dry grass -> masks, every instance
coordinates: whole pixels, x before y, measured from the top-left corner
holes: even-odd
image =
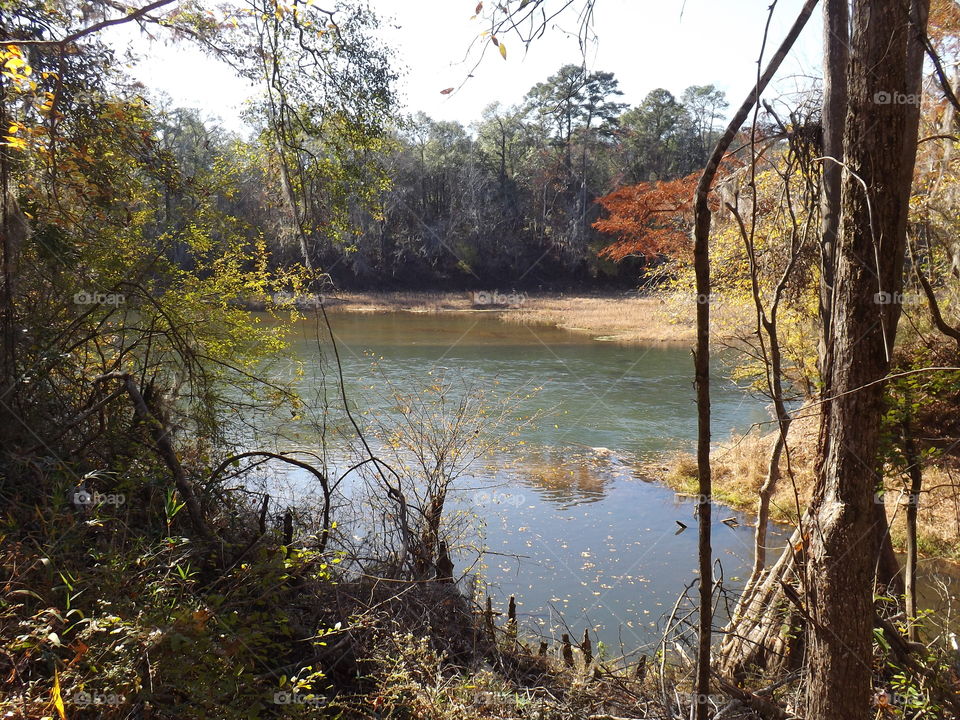
[[[429,313],[452,312],[469,312],[474,310],[471,293],[419,292],[409,291],[407,292],[343,292],[325,296],[324,300],[330,310],[346,312],[378,313],[385,312],[406,312]]]
[[[924,491],[921,495],[918,514],[918,548],[924,556],[938,556],[960,562],[960,480],[955,469],[945,465],[933,466],[928,464],[924,469]],[[895,548],[905,547],[907,492],[900,492],[905,482],[899,484],[893,480],[887,480],[884,499],[888,517],[891,521],[891,533]]]
[[[773,433],[755,429],[745,435],[735,436],[715,448],[712,454],[712,477],[714,498],[721,503],[748,514],[755,512],[758,495],[766,476],[769,454],[775,437]],[[788,437],[789,463],[785,457],[780,464],[783,476],[771,499],[771,518],[778,522],[788,523],[797,520],[798,506],[803,509],[809,500],[813,479],[813,462],[815,455],[818,418],[801,412],[792,424]],[[677,453],[671,456],[646,463],[643,470],[680,494],[698,495],[698,476],[696,458],[689,453]]]
[[[613,297],[567,296],[540,296],[529,298],[519,310],[504,315],[503,319],[508,322],[522,324],[551,325],[576,333],[590,335],[597,339],[625,343],[649,343],[654,342],[692,344],[695,339],[695,300],[677,295],[639,296],[632,294]]]
[[[769,455],[774,438],[773,433],[754,431],[721,444],[713,451],[713,495],[717,501],[748,514],[755,513],[759,491],[765,479]],[[918,546],[925,556],[939,556],[956,561],[960,560],[960,477],[948,463],[928,464],[924,467],[924,491],[920,500]],[[790,465],[783,459],[781,467],[783,476],[771,500],[771,520],[793,524],[809,502],[814,482],[814,465],[820,417],[815,413],[800,411],[788,435]],[[678,454],[645,465],[646,472],[678,492],[693,495],[698,494],[696,459],[690,454]],[[905,546],[905,514],[906,493],[899,492],[907,480],[888,475],[883,496],[895,549],[903,550]]]
[[[399,311],[429,313],[452,312],[491,312],[506,322],[527,325],[549,325],[602,340],[632,344],[669,343],[692,345],[695,340],[696,297],[690,293],[660,293],[643,296],[633,293],[595,295],[577,294],[518,294],[519,302],[513,307],[475,304],[476,295],[472,293],[395,292],[391,293],[340,293],[326,300],[332,310],[347,312],[382,312]],[[733,303],[714,302],[713,308],[719,324],[726,327],[736,325],[742,310],[738,310]]]

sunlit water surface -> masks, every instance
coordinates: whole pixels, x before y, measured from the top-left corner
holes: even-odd
[[[471,569],[503,612],[509,595],[516,595],[521,630],[554,637],[568,630],[579,637],[587,626],[614,651],[648,650],[656,644],[680,593],[696,579],[697,541],[694,501],[653,482],[637,469],[640,461],[674,451],[694,451],[696,414],[690,350],[680,347],[619,345],[548,327],[504,323],[489,314],[333,313],[330,317],[338,347],[348,400],[360,425],[389,425],[411,409],[395,395],[437,382],[451,384],[453,398],[464,388],[484,390],[491,402],[511,396],[516,404],[509,418],[524,425],[517,435],[507,436],[496,451],[475,462],[457,482],[448,510],[464,519],[457,558],[459,574]],[[284,433],[283,447],[317,450],[321,431],[327,434],[327,459],[333,478],[357,458],[339,451],[337,433],[353,434],[342,409],[337,371],[325,328],[314,317],[296,324],[290,361],[271,368],[278,378],[300,372],[303,396],[329,405],[326,428],[306,420],[278,422],[269,428]],[[713,553],[726,587],[735,592],[748,572],[753,540],[750,519],[720,506],[714,510]],[[770,417],[764,405],[731,382],[725,367],[717,362],[712,390],[713,436],[720,441]],[[361,484],[353,472],[340,486],[341,514],[360,508]],[[310,476],[292,473],[286,477],[294,495],[309,492]],[[784,531],[774,526],[769,539],[773,548],[783,542]],[[721,602],[717,623],[722,624],[727,605]],[[355,531],[360,537],[368,530],[357,520]]]

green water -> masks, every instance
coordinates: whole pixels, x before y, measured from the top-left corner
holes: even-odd
[[[587,626],[616,651],[649,650],[655,646],[679,593],[696,578],[697,554],[694,503],[651,481],[637,469],[637,460],[675,450],[692,451],[697,430],[690,351],[675,347],[618,345],[548,327],[530,327],[505,323],[487,314],[335,314],[331,315],[349,401],[360,424],[391,425],[403,409],[392,391],[443,381],[456,388],[483,389],[492,400],[512,395],[518,399],[511,420],[536,419],[514,435],[507,436],[498,451],[476,461],[459,481],[447,505],[450,513],[464,521],[456,556],[459,573],[471,567],[503,612],[509,595],[516,595],[522,630],[554,637],[568,630],[579,637]],[[290,360],[271,369],[280,378],[299,371],[304,396],[329,405],[325,426],[290,420],[270,428],[284,432],[286,447],[317,448],[319,431],[327,435],[327,462],[337,471],[357,457],[337,451],[353,432],[343,412],[332,348],[313,318],[296,325]],[[751,520],[722,507],[714,507],[714,555],[727,587],[735,591],[749,567],[752,553]],[[764,404],[730,382],[724,365],[717,363],[712,393],[713,433],[718,441],[770,418]],[[341,486],[340,518],[359,508],[360,482],[348,476]],[[294,494],[304,490],[309,478],[290,476]],[[771,532],[772,557],[784,534],[775,527]],[[716,624],[722,625],[728,605],[721,601]]]

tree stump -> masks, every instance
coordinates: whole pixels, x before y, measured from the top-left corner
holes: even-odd
[[[569,634],[563,633],[561,639],[561,653],[564,664],[569,667],[574,667],[574,659]]]
[[[446,541],[440,541],[437,560],[435,564],[436,575],[436,579],[441,582],[454,583],[454,565],[450,557],[448,547]]]
[[[512,594],[509,599],[508,610],[508,620],[506,630],[508,637],[514,641],[517,637],[517,628],[516,605],[515,598]]]

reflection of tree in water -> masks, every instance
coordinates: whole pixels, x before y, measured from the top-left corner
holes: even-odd
[[[606,496],[609,487],[616,479],[626,477],[629,470],[622,457],[606,448],[578,445],[573,447],[555,448],[540,448],[527,453],[515,462],[513,469],[518,479],[525,484],[542,490],[545,500],[576,503],[595,502]]]

